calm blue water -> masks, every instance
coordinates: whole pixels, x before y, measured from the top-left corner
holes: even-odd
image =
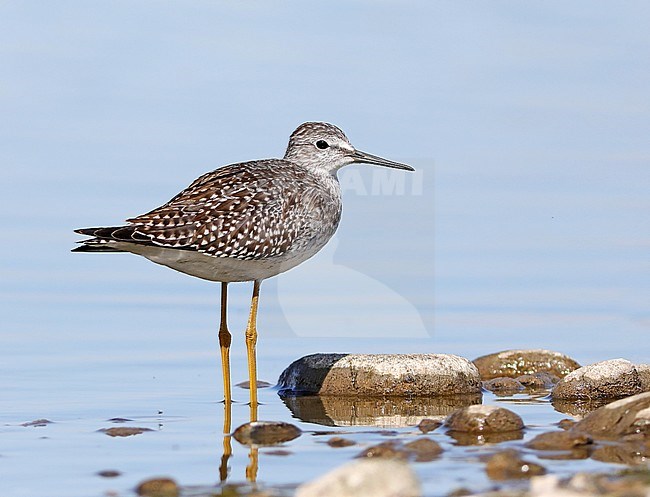
[[[72,254],[75,227],[112,224],[161,204],[200,174],[225,163],[283,154],[289,133],[304,120],[326,120],[341,126],[359,149],[414,164],[415,176],[358,167],[342,171],[345,212],[337,237],[322,253],[301,267],[263,285],[259,329],[260,378],[274,383],[282,369],[298,356],[314,352],[448,352],[470,357],[514,347],[545,347],[568,353],[583,363],[617,357],[650,363],[647,335],[650,328],[650,164],[648,88],[650,84],[648,8],[644,2],[565,3],[367,2],[321,4],[199,1],[187,3],[26,1],[0,3],[0,197],[4,214],[0,248],[2,339],[0,358],[0,487],[6,495],[100,495],[111,488],[125,494],[142,478],[169,473],[186,485],[218,482],[223,413],[217,350],[218,285],[194,280],[133,256]],[[293,484],[349,460],[357,448],[331,453],[306,435],[291,444],[294,457],[261,456],[259,482]],[[233,382],[246,380],[243,337],[250,287],[236,284],[231,291],[230,326],[235,333]],[[161,432],[115,440],[95,432],[119,415]],[[272,390],[264,390],[260,419],[291,420],[291,415]],[[249,454],[235,443],[231,481],[242,481]],[[454,458],[418,469],[427,482],[454,463]],[[120,469],[125,476],[110,481],[94,476],[101,469]],[[39,417],[56,422],[42,429],[17,426]],[[247,406],[234,406],[233,426],[247,420]],[[561,417],[530,408],[545,426]]]

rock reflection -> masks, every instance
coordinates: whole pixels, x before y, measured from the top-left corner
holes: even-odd
[[[489,444],[493,444],[523,439],[523,431],[519,430],[512,431],[493,433],[474,433],[455,431],[447,431],[447,435],[456,441],[456,444],[460,446],[481,445],[489,443]]]
[[[415,397],[409,398],[399,397],[361,398],[326,396],[292,396],[284,397],[283,401],[295,417],[306,422],[329,426],[364,426],[393,427],[416,426],[424,419],[435,417],[444,417],[456,410],[467,406],[481,403],[481,394],[444,397]]]
[[[565,414],[578,418],[582,418],[591,412],[611,402],[613,399],[603,399],[587,401],[566,400],[558,399],[552,399],[551,404],[556,411]]]

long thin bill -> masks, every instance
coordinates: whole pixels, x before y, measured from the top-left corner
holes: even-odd
[[[354,163],[363,163],[377,165],[392,168],[410,171],[415,171],[415,169],[408,165],[396,162],[377,156],[370,154],[357,150],[353,153]]]

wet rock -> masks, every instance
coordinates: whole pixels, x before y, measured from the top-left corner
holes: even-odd
[[[177,484],[173,479],[167,478],[154,478],[142,482],[135,488],[138,495],[146,497],[178,497],[179,493],[179,488]]]
[[[522,430],[524,426],[522,419],[516,413],[504,408],[488,405],[473,405],[459,410],[451,414],[445,421],[445,425],[449,430],[454,431],[474,433],[497,433]]]
[[[418,497],[422,495],[420,484],[414,472],[406,463],[397,461],[378,459],[380,460],[358,460],[338,468],[311,482],[301,485],[297,490],[294,497]]]
[[[349,439],[341,437],[331,437],[327,442],[327,443],[330,447],[339,448],[352,446],[357,444],[353,441]]]
[[[408,454],[397,441],[389,441],[387,442],[383,442],[369,447],[361,452],[357,457],[360,458],[366,458],[370,459],[372,458],[395,459],[405,460],[408,458]]]
[[[546,372],[537,372],[537,373],[522,375],[516,378],[526,389],[535,390],[550,389],[560,381],[560,378],[553,374]]]
[[[416,462],[427,462],[435,460],[443,451],[442,447],[436,442],[427,438],[420,438],[418,439],[404,444],[404,448],[410,456]]]
[[[552,391],[552,398],[557,399],[611,399],[624,397],[637,394],[642,392],[641,380],[635,365],[625,359],[613,359],[582,367],[570,373],[559,382]]]
[[[302,433],[300,429],[294,425],[283,422],[261,421],[255,421],[239,426],[233,433],[234,438],[240,443],[244,445],[272,445],[287,442],[299,437]]]
[[[103,478],[116,478],[122,474],[118,471],[113,469],[105,469],[105,470],[97,472],[97,476],[101,476]]]
[[[39,419],[28,422],[22,423],[21,426],[26,427],[42,427],[52,423],[52,421],[45,419]]]
[[[483,382],[483,386],[486,390],[491,391],[498,395],[510,395],[524,390],[524,385],[514,378],[504,377],[499,377],[484,381]]]
[[[291,395],[312,394],[344,396],[443,396],[463,394],[480,394],[481,386],[478,370],[470,361],[458,356],[441,354],[314,354],[295,360],[280,376],[279,385],[283,396]]]
[[[425,434],[430,432],[436,429],[442,425],[444,421],[428,418],[424,418],[426,419],[421,420],[417,426],[421,432]]]
[[[126,418],[116,417],[106,420],[109,422],[115,423],[119,423],[132,422],[133,420]]]
[[[582,446],[589,445],[593,443],[592,437],[584,433],[569,430],[567,431],[560,431],[548,432],[538,435],[524,445],[529,448],[537,450],[570,450]]]
[[[545,474],[546,472],[545,468],[538,464],[524,460],[516,450],[506,450],[496,453],[488,458],[486,466],[486,472],[490,479],[495,480],[525,479]]]
[[[274,386],[270,383],[262,380],[257,380],[256,384],[258,389],[267,388]],[[244,389],[250,389],[250,385],[249,381],[244,381],[239,383],[238,383],[234,386]]]
[[[566,418],[561,420],[557,423],[557,426],[563,430],[567,430],[573,427],[576,423],[576,420]]]
[[[99,431],[104,433],[109,436],[114,437],[125,437],[137,435],[145,432],[154,431],[148,428],[136,427],[114,427],[101,429]]]
[[[424,419],[434,417],[443,418],[460,408],[475,404],[481,404],[482,394],[467,394],[444,397],[365,397],[333,396],[329,395],[295,396],[283,397],[283,401],[295,417],[309,423],[315,423],[330,426],[373,426],[390,428],[394,427],[415,426]]]
[[[562,377],[581,366],[576,361],[561,353],[542,349],[522,350],[508,350],[480,357],[473,361],[479,370],[482,379],[487,380],[499,377],[509,377],[516,378],[520,376],[544,372],[549,373],[558,377]]]
[[[367,448],[356,457],[361,458],[376,458],[406,460],[411,460],[417,462],[427,462],[436,459],[443,451],[442,447],[436,442],[427,438],[421,438],[404,444],[396,440],[381,443]]]
[[[650,392],[646,392],[610,403],[592,412],[574,426],[572,430],[586,433],[597,439],[611,439],[639,433],[648,434],[650,429]]]
[[[116,470],[102,470],[97,473],[98,476],[106,478],[113,478],[117,477],[121,475],[121,472],[120,472]]]

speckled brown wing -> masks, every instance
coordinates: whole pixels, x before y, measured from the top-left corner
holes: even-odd
[[[311,206],[301,198],[306,191],[301,184],[308,172],[293,164],[280,160],[266,160],[227,166],[202,176],[164,205],[145,214],[128,220],[137,235],[148,238],[156,246],[193,250],[217,257],[231,257],[243,260],[254,260],[281,255],[291,249],[297,240],[309,234],[301,229],[306,222],[306,229],[311,224],[304,214]]]

